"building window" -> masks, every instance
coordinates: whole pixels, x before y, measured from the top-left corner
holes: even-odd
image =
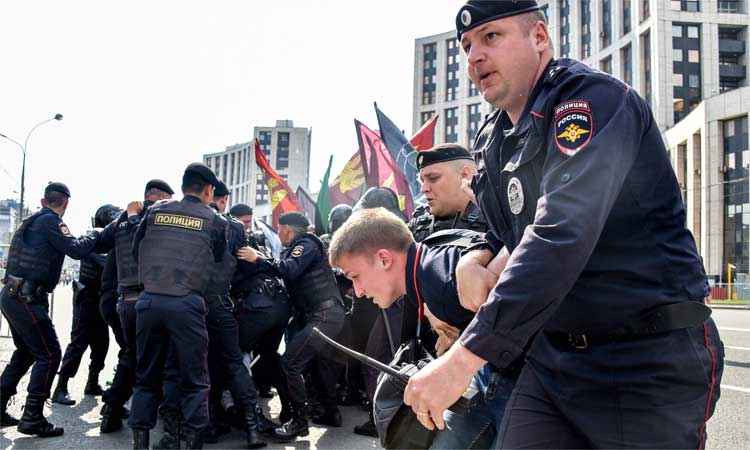
[[[623,24],[622,34],[624,35],[630,32],[632,27],[631,20],[631,0],[623,0],[622,3],[623,20],[622,24]]]
[[[699,12],[700,10],[700,1],[696,0],[671,0],[671,9],[676,11]]]
[[[719,81],[721,93],[743,86],[745,82],[747,70],[745,64],[746,57],[745,55],[747,44],[747,27],[723,26],[719,28],[719,73],[720,77]]]
[[[268,189],[264,177],[261,173],[256,176],[256,203],[265,203],[268,196]]]
[[[433,117],[435,113],[434,111],[425,111],[427,112],[422,112],[420,115],[420,126],[423,125]]]
[[[477,132],[478,132],[481,120],[480,103],[468,105],[467,130],[468,141],[469,145],[473,142]]]
[[[235,184],[234,179],[235,169],[236,165],[235,160],[235,153],[230,154],[230,168],[228,178],[223,179],[227,182],[227,184],[231,186],[231,185]]]
[[[289,160],[290,138],[290,133],[286,132],[279,132],[277,137],[278,139],[277,150],[276,169],[281,170],[285,169],[289,167]]]
[[[469,89],[468,96],[471,97],[478,96],[479,92],[477,87],[475,83],[471,80],[469,80]]]
[[[560,38],[560,54],[562,58],[568,58],[570,55],[570,26],[569,17],[570,13],[569,0],[559,0]]]
[[[724,196],[725,200],[724,211],[724,257],[725,269],[729,263],[735,266],[734,273],[746,273],[750,271],[748,250],[750,246],[750,200],[747,187],[748,168],[750,164],[750,151],[748,151],[748,117],[737,118],[723,121],[721,126],[723,138],[724,162]]]
[[[629,85],[632,85],[632,47],[629,43],[627,46],[621,49],[622,73],[622,81]]]
[[[602,71],[606,73],[611,75],[612,73],[612,56],[609,56],[601,60],[600,65]]]
[[[650,30],[641,35],[642,63],[643,72],[642,75],[644,80],[643,85],[643,93],[644,97],[649,104],[652,104],[652,92],[651,69],[651,47]]]
[[[444,135],[446,143],[456,143],[458,140],[458,108],[449,108],[445,110],[445,133]]]
[[[457,38],[451,38],[446,41],[446,54],[447,58],[446,75],[446,88],[445,101],[451,101],[456,100],[458,94],[459,78],[459,44]]]
[[[611,0],[602,0],[602,17],[601,34],[601,49],[605,48],[611,45],[612,37],[612,21]]]
[[[228,155],[224,154],[222,160],[223,164],[222,165],[222,173],[221,178],[222,180],[226,180],[228,175],[228,169],[227,171],[228,163]]]
[[[685,23],[673,23],[673,94],[675,107],[673,119],[675,123],[687,115],[702,100],[701,77],[701,52],[700,25]]]
[[[437,57],[437,43],[431,43],[423,45],[423,70],[422,93],[422,104],[426,105],[435,103],[436,83],[436,77],[437,69],[436,65]]]
[[[258,134],[258,139],[260,146],[261,150],[263,151],[267,158],[270,158],[271,150],[271,145],[272,133],[269,131],[260,131]]]
[[[647,20],[650,16],[650,0],[642,0],[641,3],[640,20],[641,22]]]
[[[718,0],[718,13],[739,13],[743,12],[742,9],[742,0]]]
[[[588,58],[591,54],[591,17],[590,0],[580,0],[581,20],[581,34],[580,38],[581,48],[581,59]]]

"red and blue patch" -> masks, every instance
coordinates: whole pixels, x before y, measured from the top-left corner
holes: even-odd
[[[564,154],[568,156],[573,156],[589,144],[595,132],[592,112],[589,101],[579,100],[571,100],[557,106],[554,111],[555,133],[555,142],[559,150]]]

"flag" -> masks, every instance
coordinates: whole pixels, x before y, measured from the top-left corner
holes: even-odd
[[[298,211],[301,209],[294,193],[290,188],[285,180],[272,168],[260,146],[259,142],[256,138],[255,143],[255,152],[256,164],[260,167],[264,174],[265,181],[269,191],[269,196],[271,201],[273,224],[273,228],[278,228],[278,221],[280,216],[284,213],[294,211]]]
[[[328,217],[332,208],[330,194],[329,181],[332,163],[333,159],[333,155],[331,155],[329,161],[327,169],[323,178],[316,202],[317,208],[321,222],[322,228],[318,231],[321,233],[328,233]]]
[[[413,199],[419,202],[422,195],[419,180],[419,172],[416,166],[416,152],[401,130],[378,108],[377,103],[374,104],[379,126],[382,140],[396,164],[402,172],[408,184]]]
[[[411,139],[410,142],[413,148],[418,151],[428,150],[434,146],[434,132],[437,124],[438,114],[435,114],[429,119]]]
[[[361,152],[357,151],[350,159],[329,187],[329,204],[331,208],[340,204],[345,204],[352,206],[357,202],[364,192],[366,188],[366,179],[361,157]]]
[[[321,219],[321,215],[313,198],[300,186],[299,186],[296,193],[298,201],[301,207],[301,210],[312,224],[315,226],[316,234],[320,235],[326,232]]]
[[[362,161],[364,161],[365,174],[368,186],[373,187],[387,187],[395,192],[399,200],[399,206],[406,216],[410,217],[413,211],[413,201],[409,186],[403,174],[394,161],[378,133],[374,131],[355,119],[355,126],[359,143]]]

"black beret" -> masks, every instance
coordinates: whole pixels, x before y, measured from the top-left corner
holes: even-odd
[[[146,185],[144,192],[145,193],[152,189],[157,189],[173,196],[174,192],[167,182],[159,179],[154,179],[149,181]]]
[[[445,144],[434,147],[429,150],[418,152],[416,159],[417,167],[420,171],[423,168],[433,164],[444,162],[464,159],[473,160],[473,158],[467,149],[457,144]]]
[[[478,26],[488,22],[541,9],[536,1],[496,0],[469,0],[459,11],[456,17],[456,22],[457,36],[459,41],[464,33]]]
[[[279,224],[284,225],[300,227],[309,227],[310,223],[308,219],[300,212],[290,212],[281,215],[279,219]]]
[[[221,181],[219,181],[219,183],[216,187],[214,193],[214,197],[222,197],[230,195],[230,193],[225,183]]]
[[[214,186],[214,187],[218,187],[220,182],[211,169],[207,166],[205,164],[196,162],[191,164],[185,169],[183,177],[183,185],[187,179],[188,182],[196,177]]]
[[[49,193],[54,192],[62,193],[68,197],[71,197],[70,191],[66,185],[62,183],[58,182],[49,182],[44,191],[44,196],[47,197]]]
[[[253,214],[253,211],[251,207],[245,204],[235,204],[230,210],[230,215],[235,217],[239,217]]]

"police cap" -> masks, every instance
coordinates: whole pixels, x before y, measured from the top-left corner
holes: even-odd
[[[216,187],[214,193],[214,197],[222,197],[230,195],[230,193],[226,185],[223,181],[219,181],[219,183]]]
[[[170,195],[174,195],[174,192],[167,182],[160,179],[151,179],[146,185],[144,192],[145,195],[149,190],[153,189],[157,189],[166,193]]]
[[[253,211],[251,207],[245,204],[236,204],[229,211],[231,215],[235,217],[239,217],[253,214]]]
[[[419,170],[430,165],[443,162],[465,159],[468,160],[473,160],[473,158],[467,149],[457,144],[444,144],[433,147],[429,150],[418,152],[416,159],[417,167]]]
[[[207,166],[205,164],[196,162],[191,164],[185,169],[183,177],[183,185],[187,184],[191,181],[199,179],[216,187],[218,187],[220,182],[211,169]]]
[[[456,17],[456,24],[457,36],[459,41],[464,33],[478,26],[488,22],[541,9],[536,1],[496,0],[469,0],[459,11]]]
[[[70,191],[68,187],[64,184],[60,182],[49,182],[44,191],[44,196],[47,197],[50,193],[55,192],[61,193],[67,196],[67,197],[71,197]]]
[[[280,215],[279,222],[280,225],[284,225],[296,227],[309,227],[310,223],[308,219],[300,212],[291,212]]]

